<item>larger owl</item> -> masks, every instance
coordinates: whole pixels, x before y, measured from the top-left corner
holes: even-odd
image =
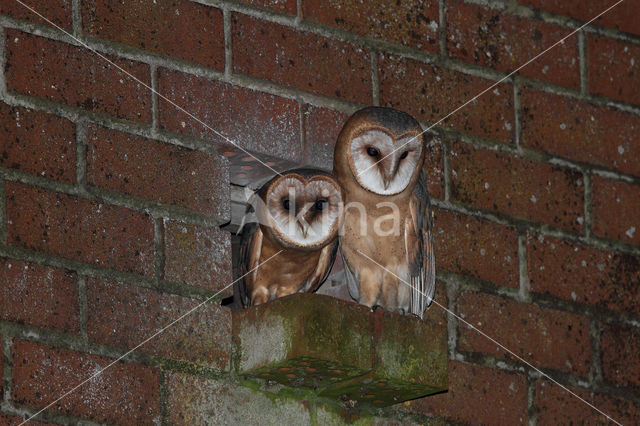
[[[340,249],[345,265],[345,275],[351,296],[360,303],[370,307],[378,306],[391,311],[414,314],[422,318],[426,308],[431,302],[435,289],[435,265],[432,241],[432,215],[424,171],[422,167],[426,146],[421,125],[408,114],[389,108],[369,107],[358,111],[347,120],[338,137],[334,155],[334,174],[344,189],[345,212],[340,237]]]
[[[341,187],[330,174],[319,170],[307,169],[296,169],[275,177],[261,187],[250,200],[248,212],[256,220],[244,226],[240,249],[241,273],[245,276],[238,287],[242,306],[258,305],[273,299],[298,292],[308,292],[316,290],[327,277],[335,259],[338,243],[337,238],[343,211],[343,196]],[[280,252],[273,260],[265,261]]]

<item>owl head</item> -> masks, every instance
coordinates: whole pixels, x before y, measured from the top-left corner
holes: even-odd
[[[343,195],[342,188],[332,176],[324,171],[311,169],[295,169],[277,176],[268,182],[257,192],[262,202],[256,209],[256,213],[265,233],[285,247],[300,249],[318,249],[334,241],[337,236],[343,209]]]
[[[381,107],[369,107],[358,111],[349,118],[339,134],[334,153],[334,171],[343,184],[343,177],[352,176],[358,186],[376,194],[386,196],[399,194],[406,190],[411,191],[418,179],[424,156],[424,140],[422,128],[418,122],[408,114],[394,109]]]

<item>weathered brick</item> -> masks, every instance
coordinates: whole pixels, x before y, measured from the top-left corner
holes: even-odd
[[[87,333],[90,341],[107,345],[119,346],[128,349],[133,348],[165,327],[169,327],[136,350],[160,357],[191,362],[227,370],[230,361],[231,341],[231,318],[229,310],[210,303],[203,305],[173,325],[169,325],[199,304],[197,301],[176,295],[162,294],[153,290],[90,278],[87,283]]]
[[[435,211],[434,226],[434,233],[437,270],[441,270],[468,275],[503,286],[518,287],[518,237],[515,229],[473,217],[449,211],[439,209]]]
[[[91,125],[88,129],[87,166],[87,182],[91,185],[160,203],[178,206],[213,217],[224,219],[229,217],[230,204],[228,182],[228,168],[226,162],[220,157],[96,126]]]
[[[369,52],[353,44],[299,31],[288,27],[239,14],[232,14],[232,40],[233,68],[234,72],[269,80],[282,85],[332,97],[365,104],[371,103],[372,90]]]
[[[290,14],[297,14],[297,0],[239,0],[240,2],[252,5],[259,7],[273,10],[277,12],[285,13]]]
[[[636,245],[640,244],[640,221],[638,217],[637,209],[640,204],[640,187],[620,181],[616,181],[594,176],[592,184],[592,203],[593,231],[595,235],[607,238],[616,239]]]
[[[632,386],[636,388],[640,386],[640,329],[635,327],[612,324],[606,324],[602,326],[601,343],[601,362],[604,381],[624,386]]]
[[[303,5],[303,18],[307,20],[342,29],[363,36],[367,36],[427,51],[438,52],[439,13],[438,0],[429,0],[418,2],[387,2],[379,0],[375,1],[360,2],[349,0],[341,0],[328,2],[321,0],[304,0]]]
[[[582,21],[589,21],[599,14],[603,12],[616,3],[609,0],[591,0],[587,2],[580,0],[564,0],[560,2],[555,0],[520,0],[520,3],[526,4],[555,13],[571,16]],[[600,25],[609,27],[634,34],[640,34],[640,24],[636,18],[640,15],[640,3],[633,1],[624,1],[606,13],[595,21],[593,25]]]
[[[348,115],[340,112],[320,107],[309,105],[304,105],[303,110],[304,127],[305,153],[304,157],[305,163],[329,170],[332,170],[333,162],[333,152],[338,135],[344,123],[347,119]]]
[[[69,31],[72,29],[72,0],[20,0],[55,25]],[[51,25],[50,23],[40,17],[28,8],[15,1],[6,1],[0,4],[0,14],[9,16],[20,19],[24,19],[38,24]]]
[[[634,104],[640,104],[640,92],[636,89],[640,83],[640,62],[636,59],[640,57],[640,46],[625,42],[589,34],[587,38],[587,67],[589,90],[592,93],[605,96],[613,99]]]
[[[23,424],[30,416],[25,415],[24,417],[18,417],[4,414],[0,413],[0,424],[7,426],[19,426]],[[30,420],[27,424],[35,426],[53,425],[53,423],[44,423]],[[0,367],[0,374],[1,372],[1,365]]]
[[[207,228],[175,221],[165,220],[164,229],[165,268],[164,275],[165,279],[188,284],[214,290],[222,290],[232,282],[231,273],[232,269],[231,262],[231,248],[230,233],[214,228]],[[230,294],[232,289],[228,288],[223,294]]]
[[[424,165],[423,167],[426,174],[426,181],[430,197],[435,198],[444,199],[445,193],[443,149],[442,142],[438,139],[432,139],[426,146]]]
[[[0,314],[0,318],[4,320],[64,331],[79,331],[79,324],[78,290],[75,274],[70,271],[35,264],[14,259],[0,258],[0,304],[3,308]]]
[[[89,0],[82,3],[82,22],[84,31],[94,36],[128,45],[155,53],[198,63],[219,70],[223,70],[225,58],[222,10],[185,0],[175,0],[170,2],[150,0],[139,0],[123,2],[119,0]]]
[[[163,94],[210,127],[221,133],[242,148],[273,155],[281,158],[297,161],[301,159],[299,107],[296,101],[224,83],[164,69],[158,69],[158,91]],[[159,103],[159,123],[162,128],[176,132],[188,134],[218,142],[227,143],[224,139],[162,99]]]
[[[441,416],[459,422],[479,424],[527,424],[528,420],[527,409],[527,384],[524,376],[457,361],[449,361],[449,388],[448,392],[404,403],[414,412],[422,412],[430,415]]]
[[[170,372],[167,376],[168,399],[167,408],[170,422],[175,425],[216,424],[311,424],[310,414],[307,408],[308,403],[291,399],[281,399],[275,404],[271,398],[251,388],[239,386],[225,381],[219,381],[178,373]]]
[[[99,375],[54,404],[49,410],[102,422],[128,424],[143,424],[159,423],[161,415],[160,400],[160,383],[158,371],[154,368],[120,361],[105,370]],[[13,383],[12,397],[14,402],[36,408],[42,408],[58,398],[111,363],[111,359],[23,340],[15,340],[12,347],[13,359],[12,379]]]
[[[426,124],[433,124],[447,115],[492,85],[492,81],[408,59],[381,55],[379,61],[380,104],[384,106],[392,107],[407,111]],[[512,88],[506,84],[501,84],[465,106],[447,119],[440,126],[496,139],[504,143],[512,143],[515,125]]]
[[[0,157],[0,166],[15,169],[28,173],[72,184],[76,179],[76,158],[75,125],[69,121],[63,118],[21,107],[13,107],[0,102],[0,137],[2,141]]]
[[[7,241],[11,245],[78,260],[105,267],[152,276],[154,260],[153,224],[149,215],[124,208],[90,201],[14,182],[7,182]]]
[[[6,57],[5,74],[8,90],[101,113],[113,115],[119,118],[145,123],[151,123],[151,98],[149,90],[91,51],[79,47],[14,30],[7,30],[5,41],[5,53]],[[149,66],[138,62],[109,57],[114,63],[150,87],[150,73]]]
[[[492,295],[466,292],[460,295],[458,302],[459,315],[475,327],[485,332],[505,347],[528,362],[540,367],[557,369],[584,376],[588,374],[591,364],[591,348],[588,319],[583,316],[522,303]],[[459,323],[459,345],[462,350],[485,353],[496,357],[516,359],[504,349],[464,323]]]
[[[608,108],[595,106],[575,99],[523,88],[521,93],[522,115],[522,145],[541,150],[566,158],[611,168],[624,173],[640,175],[640,118],[633,114]]]
[[[627,254],[601,250],[580,244],[547,237],[540,235],[529,234],[527,240],[528,275],[532,291],[556,296],[566,300],[570,300],[640,316],[640,306],[637,302],[640,298],[640,257]]]
[[[451,149],[451,195],[455,200],[490,210],[504,213],[529,220],[544,222],[552,225],[579,231],[583,229],[584,217],[583,196],[584,192],[582,175],[578,172],[556,166],[541,163],[486,149],[477,148],[463,143],[455,143]]]
[[[547,380],[537,380],[535,386],[535,398],[537,410],[536,417],[538,424],[607,424],[606,417],[558,385]],[[574,387],[567,387],[573,392],[593,406],[621,424],[640,424],[640,407],[635,406],[631,401]]]
[[[451,57],[505,72],[513,71],[563,38],[570,34],[570,29],[534,20],[523,18],[507,13],[473,4],[468,4],[458,0],[447,3],[447,51]],[[578,40],[576,35],[555,47],[519,71],[520,75],[574,88],[580,88]]]

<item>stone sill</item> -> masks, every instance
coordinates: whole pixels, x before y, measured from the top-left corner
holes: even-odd
[[[275,300],[269,303],[233,312],[233,340],[238,361],[235,365],[240,376],[274,381],[291,388],[307,388],[320,396],[350,404],[383,407],[447,390],[447,330],[446,317],[443,311],[432,307],[427,311],[424,322],[413,316],[405,316],[378,309],[374,312],[362,305],[317,294],[300,293]]]

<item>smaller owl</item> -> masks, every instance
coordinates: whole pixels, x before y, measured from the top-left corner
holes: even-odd
[[[261,187],[250,200],[246,217],[253,216],[256,221],[244,225],[240,250],[241,274],[247,274],[239,284],[238,291],[242,306],[258,305],[273,299],[298,292],[311,292],[316,290],[327,277],[335,259],[338,245],[337,237],[343,210],[343,195],[341,187],[330,174],[319,170],[307,169],[295,169],[275,177]],[[264,264],[261,263],[275,255],[278,251],[282,252]]]

